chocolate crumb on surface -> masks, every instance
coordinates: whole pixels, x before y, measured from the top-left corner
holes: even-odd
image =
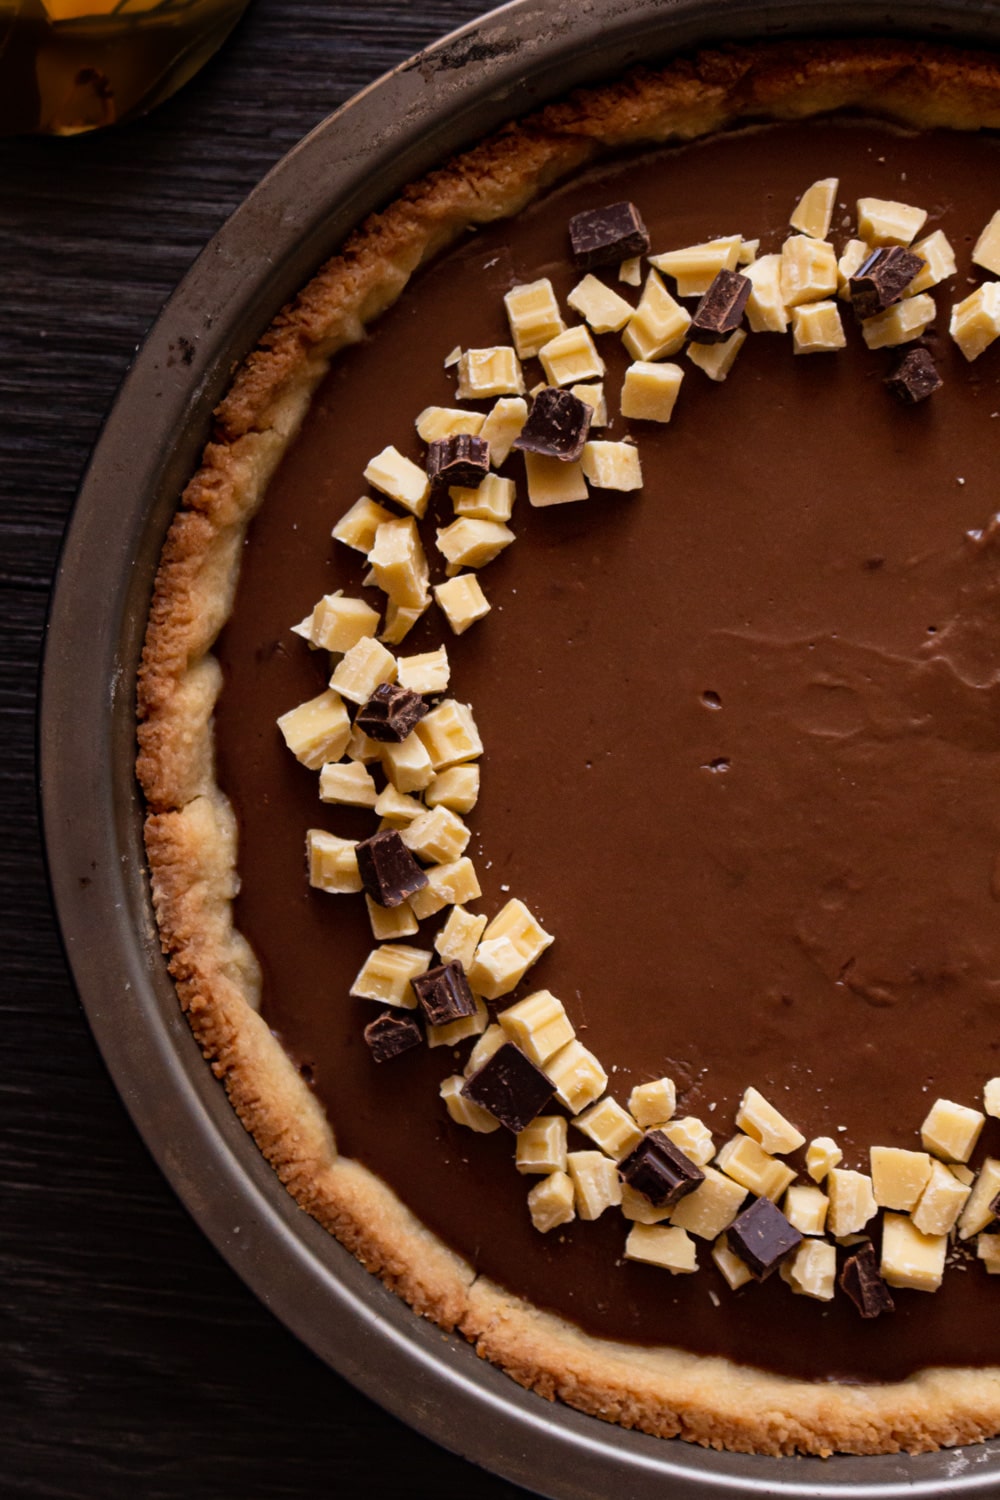
[[[377,904],[391,908],[399,906],[411,895],[428,885],[428,878],[395,830],[383,830],[370,838],[357,843],[355,851],[360,875],[365,890]]]

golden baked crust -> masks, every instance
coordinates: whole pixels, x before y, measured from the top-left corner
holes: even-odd
[[[259,978],[253,954],[233,925],[231,903],[237,882],[235,819],[213,776],[212,714],[221,676],[210,649],[232,606],[241,542],[271,477],[332,357],[398,296],[416,268],[469,226],[514,214],[541,190],[604,152],[638,144],[692,138],[740,120],[792,118],[851,107],[910,125],[971,129],[1000,126],[1000,64],[987,57],[904,42],[786,44],[712,51],[573,96],[499,133],[406,190],[383,212],[370,218],[271,325],[217,410],[215,432],[168,535],[157,579],[139,680],[139,774],[148,803],[146,838],[161,941],[192,1029],[245,1125],[298,1202],[420,1313],[462,1333],[524,1386],[625,1426],[732,1450],[772,1454],[917,1451],[983,1439],[1000,1432],[1000,1370],[927,1370],[899,1384],[848,1387],[799,1381],[669,1349],[645,1349],[594,1338],[493,1286],[432,1236],[382,1183],[358,1163],[341,1158],[323,1110],[258,1015]]]

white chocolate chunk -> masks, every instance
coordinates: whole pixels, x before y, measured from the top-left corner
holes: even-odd
[[[826,1185],[829,1202],[827,1225],[830,1233],[837,1238],[857,1233],[862,1230],[878,1210],[870,1177],[859,1172],[837,1167],[831,1169],[826,1180]]]
[[[349,759],[366,764],[371,764],[381,761],[382,745],[368,736],[355,724],[352,728],[347,747],[346,754]]]
[[[304,629],[296,628],[313,646],[335,653],[346,652],[362,638],[376,635],[379,623],[379,614],[363,600],[345,596],[338,590],[335,594],[324,596],[303,623]]]
[[[731,1290],[736,1290],[751,1280],[752,1276],[748,1267],[730,1248],[727,1237],[724,1233],[714,1244],[712,1250],[712,1258]]]
[[[563,331],[565,326],[551,282],[546,278],[515,286],[503,298],[516,353],[521,360],[537,356],[542,346]]]
[[[343,656],[330,679],[330,688],[358,706],[364,705],[379,685],[397,680],[397,666],[395,657],[378,641],[370,637],[364,637]]]
[[[829,1171],[841,1162],[843,1155],[841,1149],[831,1137],[821,1136],[811,1141],[806,1151],[806,1170],[815,1182],[820,1183],[825,1179]]]
[[[479,796],[480,780],[480,770],[477,764],[463,764],[438,773],[427,787],[424,795],[427,807],[444,806],[457,813],[469,813],[475,806]]]
[[[525,451],[524,458],[529,503],[537,508],[574,502],[586,499],[589,493],[580,460],[564,461],[548,455]]]
[[[363,885],[358,869],[356,854],[356,841],[344,839],[322,830],[309,829],[306,836],[306,851],[309,885],[332,894],[348,894],[362,891]]]
[[[932,1161],[928,1153],[876,1146],[870,1149],[871,1178],[876,1202],[881,1207],[910,1212],[914,1209],[931,1176]]]
[[[395,908],[382,907],[366,894],[365,898],[373,937],[379,943],[391,942],[397,939],[415,935],[419,929],[419,924],[406,902]]]
[[[621,331],[634,313],[632,305],[593,274],[587,274],[567,296],[567,304],[583,317],[595,334]]]
[[[747,336],[746,330],[738,327],[726,340],[712,345],[700,344],[690,344],[686,352],[691,361],[714,381],[721,382],[726,379]]]
[[[952,307],[949,332],[952,338],[958,345],[966,359],[971,362],[979,357],[1000,334],[1000,281],[985,283],[964,300]]]
[[[623,1183],[621,1208],[623,1216],[629,1221],[645,1224],[658,1224],[670,1219],[672,1210],[670,1206],[654,1207],[646,1197]]]
[[[665,423],[670,422],[684,375],[683,368],[673,363],[636,360],[627,367],[622,388],[620,410],[625,418]]]
[[[676,353],[682,348],[692,317],[668,292],[660,276],[654,270],[649,273],[638,307],[623,332],[622,339],[627,351],[635,360],[650,361]]]
[[[642,278],[642,256],[628,257],[619,264],[618,278],[621,282],[633,286],[640,286]]]
[[[630,1094],[628,1104],[629,1110],[640,1127],[646,1128],[658,1126],[672,1119],[676,1108],[676,1087],[673,1080],[667,1077],[662,1078],[634,1087]]]
[[[659,271],[671,276],[677,281],[679,296],[702,296],[721,269],[736,270],[743,242],[741,236],[733,235],[648,257],[650,264]]]
[[[364,477],[371,485],[401,505],[417,517],[423,517],[430,494],[430,484],[426,472],[399,452],[394,446],[389,445],[371,460],[364,470]]]
[[[384,772],[398,793],[406,793],[423,790],[434,778],[434,767],[426,748],[414,731],[399,743],[386,742],[381,745],[381,760]]]
[[[782,1210],[789,1221],[800,1233],[811,1236],[822,1235],[825,1229],[829,1203],[827,1196],[817,1187],[804,1184],[792,1184],[787,1190],[783,1204]]]
[[[489,1014],[485,1003],[476,996],[476,1007],[473,1014],[461,1017],[451,1022],[436,1026],[428,1024],[426,1032],[427,1045],[431,1048],[446,1046],[453,1046],[472,1036],[478,1036],[486,1030],[489,1023]]]
[[[936,315],[936,307],[933,297],[926,293],[907,297],[875,316],[864,320],[862,324],[862,331],[865,342],[869,349],[898,346],[919,337],[933,321]]]
[[[759,252],[760,240],[758,239],[742,240],[738,255],[738,266],[743,267],[751,265],[756,261]]]
[[[498,523],[510,520],[516,493],[513,480],[489,473],[476,488],[450,487],[449,494],[457,516]]]
[[[697,1253],[695,1243],[683,1228],[672,1226],[651,1226],[635,1223],[630,1231],[626,1241],[625,1258],[658,1266],[675,1274],[695,1272],[697,1268]]]
[[[825,240],[829,230],[839,184],[838,178],[826,178],[813,183],[805,192],[790,217],[789,224],[793,228],[816,240]]]
[[[329,803],[374,808],[378,795],[374,780],[363,764],[358,761],[325,763],[321,768],[319,791],[320,800]]]
[[[836,1273],[836,1247],[828,1242],[816,1240],[805,1240],[781,1265],[778,1272],[795,1293],[824,1301],[831,1301],[835,1295]]]
[[[628,492],[640,489],[643,483],[638,451],[635,445],[627,442],[599,441],[588,441],[584,446],[581,459],[584,478],[597,488]]]
[[[414,732],[426,749],[435,772],[482,755],[483,747],[470,707],[451,699],[447,699],[418,722]]]
[[[434,946],[443,964],[455,961],[460,962],[466,972],[471,965],[475,950],[487,923],[487,916],[470,913],[462,905],[455,905],[435,937]]]
[[[580,1151],[567,1153],[567,1169],[574,1186],[576,1210],[581,1219],[587,1221],[597,1220],[607,1208],[620,1205],[621,1199],[621,1183],[615,1163],[600,1151]]]
[[[588,329],[581,324],[566,330],[547,342],[538,352],[549,385],[567,386],[577,382],[602,377],[605,372],[604,362],[598,353]]]
[[[517,1171],[522,1174],[546,1174],[557,1171],[565,1172],[567,1165],[567,1121],[563,1115],[540,1115],[516,1136],[516,1151],[515,1162]]]
[[[980,1234],[977,1240],[977,1256],[983,1263],[988,1274],[1000,1274],[1000,1235],[992,1234]]]
[[[791,235],[784,243],[781,252],[780,283],[782,300],[787,308],[832,297],[836,293],[838,284],[837,261],[833,246],[824,240],[813,240],[803,234]]]
[[[945,1164],[932,1160],[930,1174],[919,1200],[912,1212],[913,1223],[921,1232],[930,1235],[944,1235],[950,1233],[970,1195],[970,1187],[960,1182]]]
[[[574,385],[570,388],[571,394],[588,404],[592,408],[591,429],[608,425],[608,414],[603,382],[598,381]]]
[[[562,1003],[546,989],[529,995],[498,1014],[497,1020],[512,1041],[538,1066],[543,1067],[548,1059],[575,1037],[575,1031]]]
[[[447,369],[452,367],[457,364],[463,353],[462,349],[460,345],[455,345],[443,361],[443,368]]]
[[[757,1141],[746,1135],[737,1135],[725,1143],[718,1153],[715,1163],[717,1168],[757,1196],[764,1196],[776,1201],[785,1191],[796,1175],[793,1169],[766,1153]]]
[[[996,211],[978,237],[972,253],[972,262],[996,274],[1000,274],[1000,211]]]
[[[912,246],[913,253],[919,255],[925,262],[924,267],[906,289],[904,296],[910,296],[927,291],[956,274],[957,268],[954,251],[943,231],[938,230]]]
[[[433,952],[403,944],[379,945],[368,956],[349,990],[352,996],[368,999],[407,1009],[416,1009],[417,999],[410,982],[413,978],[424,973],[429,968],[433,958]]]
[[[858,235],[872,247],[909,246],[926,221],[927,215],[924,210],[892,200],[883,200],[875,198],[861,198],[857,202]]]
[[[968,1166],[960,1163],[947,1163],[947,1168],[957,1181],[963,1185],[971,1188],[975,1181],[976,1175]]]
[[[643,1138],[643,1134],[628,1113],[611,1096],[606,1096],[574,1119],[574,1125],[591,1138],[613,1161],[619,1161],[631,1151]]]
[[[429,594],[424,603],[418,607],[401,606],[391,599],[387,600],[386,615],[386,623],[380,638],[384,644],[395,645],[402,641],[431,604]]]
[[[496,346],[487,348],[466,350],[457,362],[458,376],[457,395],[459,399],[476,399],[504,396],[522,396],[525,388],[521,366],[513,346]]]
[[[544,1072],[556,1089],[556,1097],[575,1116],[597,1100],[607,1087],[608,1077],[597,1058],[574,1037],[546,1061]]]
[[[871,248],[863,239],[851,239],[847,243],[837,263],[838,283],[838,298],[849,301],[851,297],[850,281],[871,254]]]
[[[752,332],[785,332],[788,325],[788,312],[785,306],[781,288],[781,276],[782,258],[780,254],[767,254],[754,261],[744,273],[751,283],[751,289],[746,306],[746,314]]]
[[[1000,1160],[988,1156],[984,1161],[967,1202],[958,1221],[959,1238],[966,1239],[984,1229],[995,1217],[989,1205],[1000,1193]]]
[[[418,415],[415,425],[419,437],[427,444],[452,436],[463,434],[475,436],[479,434],[485,420],[483,414],[463,409],[429,406]]]
[[[331,531],[333,538],[356,550],[366,554],[370,551],[379,525],[394,519],[393,513],[369,497],[362,497],[349,509]]]
[[[748,1087],[744,1093],[736,1117],[737,1126],[756,1141],[771,1155],[791,1152],[805,1144],[805,1136],[793,1125],[753,1087]]]
[[[984,1086],[983,1096],[984,1108],[987,1115],[996,1118],[1000,1118],[1000,1077],[989,1079]]]
[[[453,568],[469,567],[476,568],[484,566],[491,561],[515,539],[515,534],[503,523],[466,517],[460,517],[448,526],[437,531],[436,542],[438,548]]]
[[[491,1024],[480,1037],[470,1053],[463,1072],[466,1079],[472,1076],[509,1040],[500,1025]]]
[[[461,818],[442,805],[423,813],[407,825],[401,833],[402,841],[419,860],[440,864],[447,863],[458,859],[465,851],[471,837],[471,831]]]
[[[414,519],[406,517],[392,520],[379,525],[368,557],[374,581],[396,605],[411,609],[422,609],[427,604],[429,573],[426,557]]]
[[[499,467],[507,458],[514,441],[521,431],[527,418],[528,410],[526,401],[520,396],[499,398],[486,416],[479,435],[490,444],[490,461],[494,468]]]
[[[796,355],[823,352],[836,351],[846,346],[846,336],[842,323],[839,309],[835,301],[829,299],[794,307],[791,314],[793,338],[793,351]]]
[[[450,667],[446,648],[442,646],[432,651],[408,656],[402,656],[397,659],[397,681],[403,687],[420,694],[439,694],[446,690],[450,679]]]
[[[920,1232],[909,1217],[893,1213],[885,1213],[883,1221],[881,1265],[881,1275],[890,1286],[932,1292],[939,1288],[943,1275],[948,1239],[946,1235],[927,1235]]]
[[[668,1122],[658,1123],[657,1127],[686,1155],[699,1166],[704,1166],[711,1161],[715,1153],[714,1139],[710,1131],[701,1120],[693,1116],[685,1116]]]
[[[692,1192],[685,1194],[673,1208],[670,1221],[703,1239],[712,1240],[729,1227],[737,1216],[746,1197],[745,1187],[707,1165],[704,1169],[705,1179]]]
[[[454,634],[461,635],[474,623],[489,612],[490,606],[477,579],[474,574],[463,574],[433,586],[434,597],[445,616]]]
[[[466,855],[455,861],[431,867],[426,870],[428,885],[408,898],[411,908],[420,921],[433,915],[448,905],[460,905],[477,899],[482,893],[472,860]]]
[[[374,804],[374,810],[380,817],[399,827],[405,826],[424,813],[426,809],[420,801],[413,797],[400,792],[391,783],[379,793]]]
[[[925,1148],[945,1161],[967,1162],[975,1147],[986,1118],[981,1112],[939,1097],[925,1118],[921,1130],[921,1139]]]
[[[453,1121],[478,1133],[491,1133],[500,1128],[500,1123],[487,1111],[462,1095],[465,1080],[462,1075],[453,1075],[443,1081],[439,1092]]]
[[[336,761],[343,755],[350,741],[351,727],[347,711],[338,692],[329,689],[278,718],[277,725],[288,747],[298,761],[310,769],[317,770],[327,761]]]
[[[572,1221],[575,1217],[575,1192],[572,1180],[566,1172],[558,1171],[548,1176],[531,1189],[528,1195],[528,1205],[534,1227],[542,1233],[547,1233],[554,1228]]]

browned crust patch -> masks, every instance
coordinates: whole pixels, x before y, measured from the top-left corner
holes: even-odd
[[[913,126],[1000,127],[1000,64],[990,56],[909,43],[864,41],[726,48],[675,61],[658,72],[640,68],[616,84],[580,92],[500,132],[403,191],[385,210],[369,218],[276,319],[241,368],[216,412],[216,432],[182,498],[159,567],[139,679],[139,776],[148,802],[146,838],[162,947],[191,1027],[244,1124],[299,1204],[422,1314],[463,1334],[523,1386],[627,1427],[716,1447],[763,1454],[913,1452],[984,1439],[1000,1432],[1000,1370],[928,1370],[895,1385],[846,1387],[797,1381],[667,1348],[645,1349],[596,1339],[489,1283],[427,1231],[383,1183],[361,1165],[338,1156],[332,1130],[315,1098],[257,1013],[260,980],[253,954],[233,925],[231,902],[237,885],[235,819],[213,776],[212,714],[221,678],[210,649],[230,610],[245,531],[333,356],[398,297],[416,268],[468,227],[514,214],[544,188],[604,153],[632,145],[688,139],[749,118],[787,119],[852,108]]]

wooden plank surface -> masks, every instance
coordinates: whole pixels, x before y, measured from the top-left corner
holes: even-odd
[[[509,1500],[523,1492],[448,1455],[388,1416],[329,1371],[275,1321],[217,1256],[165,1184],[140,1142],[102,1067],[68,976],[50,911],[39,841],[34,790],[34,699],[49,587],[76,484],[111,398],[144,331],[197,252],[265,171],[315,123],[385,69],[484,9],[479,0],[257,0],[224,50],[185,90],[142,122],[73,140],[0,140],[0,902],[3,1030],[0,1099],[0,1493],[9,1497],[156,1500],[435,1494]]]

